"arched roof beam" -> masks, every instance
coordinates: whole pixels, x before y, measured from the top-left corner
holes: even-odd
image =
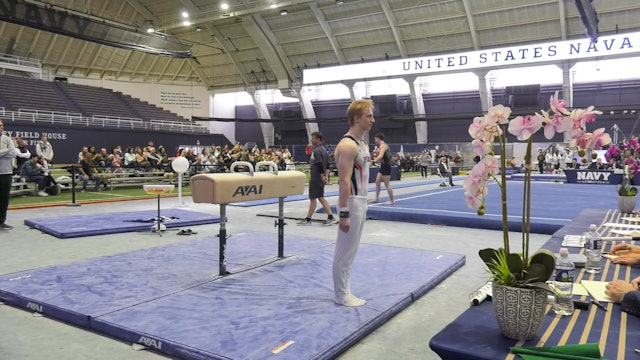
[[[296,79],[292,66],[284,50],[279,44],[275,35],[270,29],[260,14],[255,14],[248,17],[249,21],[243,22],[244,28],[257,45],[271,69],[276,77],[278,83],[278,87],[288,88],[291,80]],[[286,82],[287,86],[280,86],[282,82]]]
[[[333,34],[333,32],[325,18],[324,15],[315,3],[310,3],[309,6],[326,36],[337,58],[340,65],[346,64],[346,59],[342,50],[338,43],[336,38]]]
[[[470,34],[472,39],[473,46],[475,50],[479,50],[480,46],[477,32],[473,16],[471,7],[470,0],[463,0],[463,4],[469,27]],[[563,0],[558,0],[561,1]]]
[[[212,24],[208,24],[207,29],[210,31],[210,35],[215,38],[215,39],[222,48],[229,58],[237,70],[242,79],[245,86],[250,86],[250,82],[247,76],[248,72],[246,71],[236,53],[236,49],[230,41],[224,38],[223,34]],[[201,76],[200,72],[196,71],[200,77],[201,81],[207,86],[211,86],[213,85],[206,82],[206,78]],[[194,63],[190,61],[190,63],[195,71]]]
[[[407,51],[397,26],[397,22],[390,7],[388,0],[379,0],[379,4],[380,4],[383,10],[385,16],[388,22],[393,35],[399,50],[399,52],[402,58],[407,58]]]
[[[567,40],[567,19],[565,1],[563,0],[558,0],[559,17],[560,25],[560,31],[561,37],[563,40]]]

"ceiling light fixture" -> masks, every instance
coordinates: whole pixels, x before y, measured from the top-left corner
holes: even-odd
[[[202,26],[196,26],[195,30],[199,32],[202,31]]]
[[[184,26],[190,26],[191,24],[192,23],[188,20],[184,20],[183,23]]]
[[[344,1],[342,0],[336,0],[336,4],[339,5],[345,4],[344,3]]]
[[[222,8],[220,9],[226,10],[230,7],[229,6],[226,2],[222,2],[224,3],[221,3],[220,7]]]
[[[144,22],[144,28],[147,33],[153,33],[155,30],[153,24],[153,22],[149,20],[148,20]]]
[[[277,3],[274,3],[269,6],[272,8],[277,8],[278,7]]]
[[[184,10],[181,14],[183,18],[187,18],[189,17],[189,13],[185,11]]]
[[[283,9],[280,11],[280,15],[287,15],[288,13],[287,9]]]

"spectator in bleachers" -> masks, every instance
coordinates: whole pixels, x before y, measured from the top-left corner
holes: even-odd
[[[192,176],[197,174],[201,174],[206,172],[205,164],[203,164],[203,160],[201,155],[198,155],[193,163],[190,164],[189,171],[189,175]]]
[[[16,147],[20,153],[16,155],[15,162],[14,173],[19,175],[20,170],[25,162],[29,161],[31,154],[26,145],[26,143],[21,137],[16,137]]]
[[[166,170],[169,163],[170,162],[169,157],[164,146],[160,145],[157,152],[161,159],[161,169],[162,169]]]
[[[36,154],[31,154],[29,161],[24,163],[20,170],[20,174],[21,178],[24,178],[26,182],[32,182],[37,184],[37,195],[44,197],[50,195],[44,191],[46,187],[48,174],[40,162],[40,157]]]
[[[139,147],[136,147],[135,152],[135,158],[139,169],[143,169],[145,170],[149,169],[151,165],[150,164],[146,157],[146,155],[143,149]]]
[[[138,163],[136,159],[136,155],[134,152],[134,148],[132,147],[128,147],[124,155],[124,166],[125,168],[136,169],[138,168]]]
[[[83,159],[84,153],[88,152],[89,151],[88,147],[84,146],[83,146],[81,150],[78,154],[78,158],[77,163],[78,163]]]
[[[146,154],[146,158],[149,164],[150,164],[150,168],[154,170],[160,170],[161,168],[162,162],[162,158],[161,156],[157,154],[156,148],[152,146],[150,146],[147,153]]]
[[[123,172],[122,165],[122,161],[123,159],[119,150],[119,147],[113,147],[111,155],[110,153],[111,159],[111,171],[114,173],[121,173]]]
[[[112,162],[113,158],[111,154],[108,153],[106,148],[101,148],[100,153],[94,156],[94,163],[95,163],[100,166],[100,172],[104,173],[111,170]]]
[[[52,146],[48,141],[47,136],[42,136],[40,141],[36,144],[36,151],[37,155],[41,157],[44,169],[48,169],[53,163],[52,161],[54,156],[54,152]]]
[[[192,163],[196,161],[196,155],[195,153],[196,149],[194,148],[190,148],[187,152],[185,156],[189,162],[190,163]]]
[[[100,186],[102,182],[102,178],[98,173],[92,161],[93,155],[89,152],[87,152],[79,164],[78,170],[79,176],[78,180],[82,183],[82,192],[86,192],[87,186],[89,180],[95,180],[95,191],[101,191]]]

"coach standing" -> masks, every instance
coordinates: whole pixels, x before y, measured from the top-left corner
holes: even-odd
[[[13,227],[5,223],[6,219],[13,173],[13,160],[19,151],[16,149],[12,140],[8,135],[4,134],[4,128],[3,123],[0,119],[0,230],[11,230]]]

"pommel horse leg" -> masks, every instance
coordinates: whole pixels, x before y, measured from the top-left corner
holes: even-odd
[[[218,238],[219,236],[219,275],[223,276],[228,274],[226,267],[226,242],[227,238],[226,225],[227,220],[226,215],[226,204],[220,204],[220,228]]]
[[[277,250],[278,254],[278,258],[284,258],[284,224],[285,226],[284,217],[284,197],[279,197],[278,203],[279,205],[278,219],[275,224],[278,228],[278,248]]]

